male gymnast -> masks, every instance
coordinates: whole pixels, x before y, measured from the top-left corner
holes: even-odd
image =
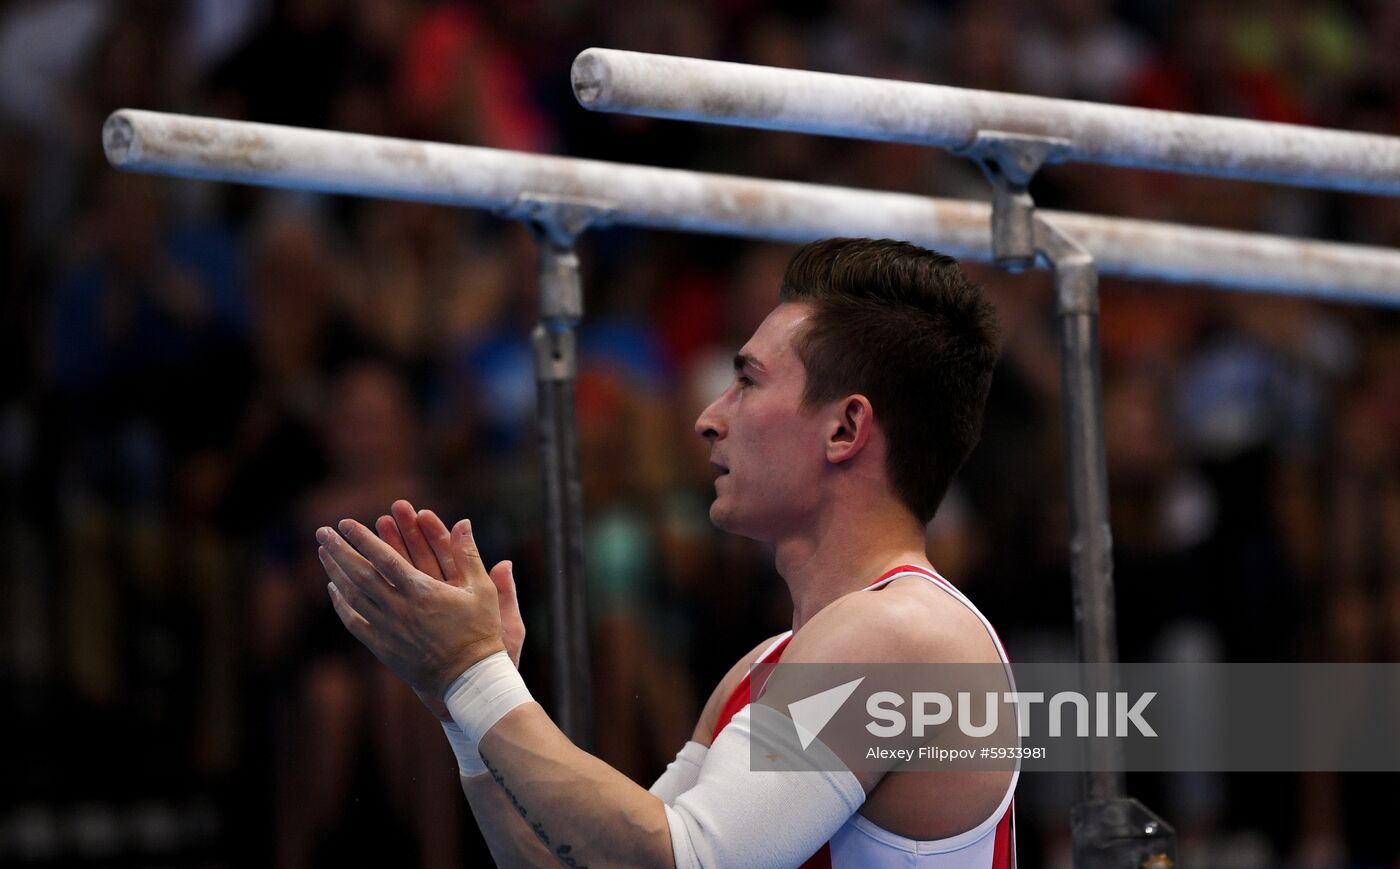
[[[716,493],[709,515],[718,528],[768,543],[794,603],[792,631],[763,641],[735,664],[709,697],[691,739],[648,791],[571,743],[532,698],[514,666],[524,636],[508,561],[486,571],[465,519],[449,530],[435,514],[398,501],[373,531],[350,519],[316,532],[333,607],[349,631],[417,692],[443,722],[459,762],[464,791],[498,864],[703,867],[1011,867],[1015,863],[1011,804],[1015,770],[913,770],[852,764],[776,772],[753,769],[749,740],[777,740],[748,673],[755,663],[975,663],[1010,667],[992,627],[966,598],[934,572],[925,553],[925,527],[978,437],[998,347],[994,310],[951,258],[900,241],[830,238],[801,248],[787,267],[777,306],[735,357],[735,380],[699,417],[694,428],[709,444]]]

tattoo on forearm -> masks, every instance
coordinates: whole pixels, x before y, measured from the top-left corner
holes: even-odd
[[[496,784],[501,788],[516,810],[539,839],[561,863],[574,869],[588,869],[587,865],[579,862],[577,857],[572,856],[573,846],[565,843],[554,846],[549,836],[539,821],[532,822],[527,811],[507,784],[498,768],[482,752],[481,757]]]

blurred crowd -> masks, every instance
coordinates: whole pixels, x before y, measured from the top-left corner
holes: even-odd
[[[984,200],[985,184],[970,164],[933,150],[597,115],[578,109],[567,81],[573,55],[593,45],[1400,134],[1400,4],[1386,0],[827,0],[823,1],[521,0],[491,4],[429,0],[14,0],[0,9],[0,347],[7,376],[0,387],[0,697],[0,863],[329,866],[352,862],[457,866],[483,855],[436,723],[339,625],[326,599],[311,530],[346,515],[370,522],[402,496],[451,520],[470,516],[487,559],[512,558],[530,630],[521,667],[547,706],[541,503],[528,332],[535,319],[535,245],[520,227],[477,211],[121,175],[104,163],[98,134],[106,114],[122,106]],[[1102,306],[1104,393],[1122,656],[1129,661],[1400,661],[1400,318],[1389,310],[1104,279]],[[717,534],[707,520],[710,472],[692,420],[731,377],[729,358],[772,306],[789,247],[611,228],[581,242],[586,304],[578,391],[598,755],[646,785],[684,741],[709,690],[745,649],[789,625],[787,594],[762,547]],[[997,304],[1006,338],[982,442],[929,531],[930,559],[996,622],[1013,660],[1070,660],[1073,650],[1056,334],[1048,279],[968,266]],[[1397,866],[1393,775],[1130,776],[1130,790],[1176,825],[1197,865]],[[1049,207],[1400,247],[1400,202],[1080,165],[1046,170],[1033,192]],[[1017,799],[1025,866],[1063,864],[1076,779],[1025,776]]]

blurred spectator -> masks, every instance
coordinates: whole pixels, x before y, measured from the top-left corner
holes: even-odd
[[[215,227],[174,226],[164,206],[164,187],[148,177],[110,174],[102,180],[95,203],[77,232],[76,266],[54,291],[49,317],[47,369],[60,399],[83,486],[157,509],[169,476],[166,455],[222,439],[236,409],[221,401],[246,321],[235,249],[230,238]]]
[[[424,366],[441,355],[454,327],[461,328],[452,316],[479,287],[472,248],[468,244],[461,212],[437,206],[391,201],[364,202],[358,213],[354,250],[360,252],[358,267],[347,271],[346,300],[361,332],[402,361]]]
[[[1048,96],[1110,102],[1122,102],[1124,89],[1143,61],[1146,49],[1141,39],[1112,15],[1107,0],[1055,0],[1037,6],[1019,48],[1019,79],[1024,91]]]
[[[83,75],[114,15],[114,4],[103,0],[66,0],[62,2],[9,4],[0,17],[0,118],[11,135],[34,143],[35,174],[23,202],[18,228],[30,243],[52,239],[76,194],[78,180],[72,171],[77,140],[90,132],[89,117],[80,110],[87,103]]]
[[[527,89],[524,72],[511,48],[497,41],[486,18],[475,7],[464,4],[440,3],[427,10],[411,31],[403,48],[400,87],[409,130],[416,136],[468,144],[532,151],[548,151],[555,137],[547,119],[534,107]]]
[[[233,429],[229,490],[223,502],[222,521],[237,534],[260,535],[270,522],[285,516],[304,489],[323,474],[326,461],[316,433],[329,371],[363,349],[368,339],[355,332],[342,295],[344,265],[339,261],[318,215],[271,209],[254,225],[247,255],[251,270],[249,301],[252,307],[249,381],[239,403],[241,415]]]
[[[930,55],[928,48],[939,28],[940,22],[932,6],[903,0],[839,0],[831,5],[814,41],[817,60],[823,70],[854,75],[907,80],[925,80],[929,78]]]
[[[674,746],[688,740],[702,702],[683,667],[690,648],[683,635],[669,631],[675,616],[667,610],[675,606],[658,553],[660,525],[655,519],[665,495],[668,459],[662,408],[653,395],[637,388],[634,379],[609,368],[593,368],[580,375],[577,407],[587,522],[585,548],[589,584],[588,597],[592,632],[595,733],[599,752],[614,759],[613,766],[640,782],[657,776],[674,754]],[[612,458],[627,454],[633,459],[620,467]]]
[[[275,5],[272,17],[214,73],[209,83],[228,112],[256,121],[325,128],[331,119],[330,111],[339,92],[369,58],[355,55],[350,33],[351,6],[330,0],[293,0]]]
[[[388,813],[400,828],[417,833],[418,859],[425,867],[460,865],[461,832],[454,822],[457,780],[450,752],[435,721],[410,690],[350,642],[337,619],[323,606],[324,584],[316,579],[315,548],[304,544],[318,528],[349,516],[371,526],[396,498],[406,498],[418,506],[433,506],[434,500],[417,467],[416,421],[406,382],[390,368],[374,363],[353,363],[336,378],[325,401],[321,433],[330,464],[328,477],[303,495],[287,528],[281,555],[269,561],[256,589],[254,626],[262,665],[283,685],[276,741],[276,864],[286,866],[331,865],[375,853],[402,855],[397,842],[364,839],[383,824],[355,824],[367,775],[387,804],[377,810]]]
[[[1361,56],[1362,37],[1346,5],[1327,0],[1290,0],[1266,3],[1253,0],[1237,7],[1231,40],[1233,53],[1242,67],[1282,78],[1307,105],[1329,113],[1339,107],[1339,93],[1352,84]]]
[[[988,2],[962,1],[955,4],[947,40],[948,59],[942,68],[948,84],[976,89],[1011,92],[1017,88],[1017,54],[1021,41],[1021,6],[1019,0],[992,0]]]

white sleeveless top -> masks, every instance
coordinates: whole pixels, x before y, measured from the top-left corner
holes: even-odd
[[[1013,793],[1021,771],[1018,763],[999,806],[981,823],[972,829],[952,837],[934,840],[914,840],[886,831],[856,812],[823,847],[803,864],[802,869],[962,869],[1016,869]],[[903,565],[888,572],[863,590],[876,590],[899,578],[916,575],[935,583],[974,613],[993,639],[1007,676],[1011,690],[1015,690],[1010,664],[1003,646],[991,624],[966,596],[935,572],[915,565]],[[792,634],[790,630],[776,639],[754,663],[776,663]],[[747,690],[747,676],[737,689]]]

